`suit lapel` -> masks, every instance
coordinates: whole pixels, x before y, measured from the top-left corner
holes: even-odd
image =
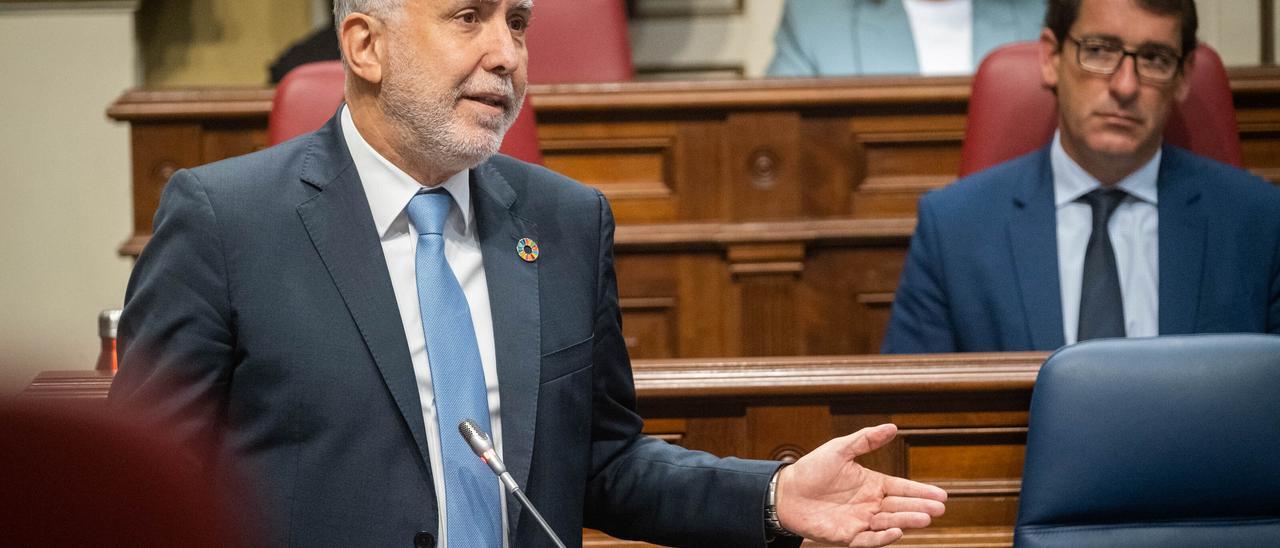
[[[1159,334],[1194,333],[1198,309],[1200,288],[1205,259],[1206,220],[1201,204],[1201,193],[1196,181],[1186,178],[1186,171],[1177,166],[1182,151],[1166,146],[1163,151],[1157,185],[1158,196],[1159,270]]]
[[[1064,339],[1057,250],[1056,213],[1048,148],[1042,148],[1038,155],[1039,164],[1035,175],[1025,180],[1015,192],[1013,198],[1014,211],[1009,221],[1008,230],[1031,347],[1038,349],[1055,349],[1064,345]]]
[[[415,375],[395,297],[368,201],[342,136],[339,119],[336,115],[325,127],[311,137],[312,143],[300,178],[321,192],[297,206],[297,211],[316,249],[361,333],[365,343],[418,448],[423,463],[429,471],[427,441]]]
[[[534,223],[517,216],[513,211],[517,196],[508,182],[489,161],[472,170],[472,194],[492,313],[501,405],[503,460],[519,485],[527,486],[534,442],[540,374],[540,302],[538,262],[524,262],[517,253],[516,244],[521,237],[537,240]],[[522,509],[513,499],[508,499],[508,512],[511,532],[516,532]]]

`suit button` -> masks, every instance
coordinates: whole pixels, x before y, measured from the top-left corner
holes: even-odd
[[[420,531],[415,534],[414,539],[414,544],[415,548],[434,548],[436,545],[436,539],[432,534],[424,531]]]

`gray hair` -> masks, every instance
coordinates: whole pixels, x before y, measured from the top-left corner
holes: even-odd
[[[334,0],[334,20],[340,24],[342,20],[352,13],[363,13],[376,16],[391,17],[404,7],[405,0]]]

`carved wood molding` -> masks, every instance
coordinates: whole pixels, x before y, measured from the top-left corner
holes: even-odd
[[[1042,352],[919,355],[882,355],[656,360],[634,360],[632,365],[637,394],[641,398],[691,398],[775,395],[820,395],[984,392],[1030,390],[1040,365],[1049,354]],[[23,391],[22,397],[47,398],[105,398],[112,379],[111,372],[85,371],[44,371]]]
[[[905,244],[914,230],[915,220],[903,218],[884,219],[834,219],[734,223],[700,222],[619,226],[615,235],[615,247],[626,250],[703,248],[725,250],[734,245],[802,242],[811,245],[850,243],[894,243]]]
[[[883,355],[812,357],[654,360],[634,360],[633,366],[637,395],[641,398],[683,398],[824,395],[988,392],[1031,390],[1040,365],[1049,354],[1041,352],[918,355]]]
[[[195,120],[211,118],[265,118],[270,111],[275,89],[267,88],[203,88],[166,90],[136,89],[127,91],[107,109],[108,117],[120,121],[177,120]]]
[[[971,77],[849,77],[818,79],[772,79],[756,80],[537,85],[530,86],[531,103],[541,115],[586,111],[626,109],[703,110],[710,108],[775,108],[818,107],[842,104],[967,103],[970,90]],[[123,121],[167,119],[192,119],[213,116],[238,117],[266,117],[274,94],[272,89],[255,87],[166,90],[136,89],[125,92],[106,112],[110,118]],[[1280,66],[1228,68],[1231,88],[1238,100],[1273,95],[1280,86]]]
[[[794,242],[802,242],[807,246],[855,243],[868,244],[906,244],[914,229],[915,219],[896,218],[892,219],[838,219],[737,223],[697,222],[618,226],[615,233],[615,248],[619,251],[630,252],[692,250],[714,250],[727,252],[731,246]],[[149,240],[151,235],[135,235],[122,244],[119,252],[123,255],[137,256]]]
[[[48,371],[40,373],[26,389],[20,394],[20,398],[49,399],[105,399],[114,376],[112,372],[93,370],[83,371]]]
[[[785,274],[797,276],[804,271],[805,246],[800,242],[782,242],[780,243],[759,243],[737,244],[728,247],[727,252],[730,273],[736,277],[759,275],[774,275]]]
[[[959,480],[957,481],[934,481],[933,484],[944,489],[951,496],[1004,496],[1017,497],[1020,492],[1021,480]]]

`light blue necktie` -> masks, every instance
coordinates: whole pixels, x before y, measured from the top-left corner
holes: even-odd
[[[447,541],[451,547],[501,547],[500,523],[501,517],[499,485],[496,478],[473,452],[458,433],[458,423],[468,418],[475,420],[487,433],[491,431],[485,381],[474,328],[467,300],[445,257],[443,227],[452,203],[452,197],[442,189],[415,195],[407,207],[407,216],[419,234],[416,255],[416,272],[419,300],[429,361],[442,450],[447,514]]]

